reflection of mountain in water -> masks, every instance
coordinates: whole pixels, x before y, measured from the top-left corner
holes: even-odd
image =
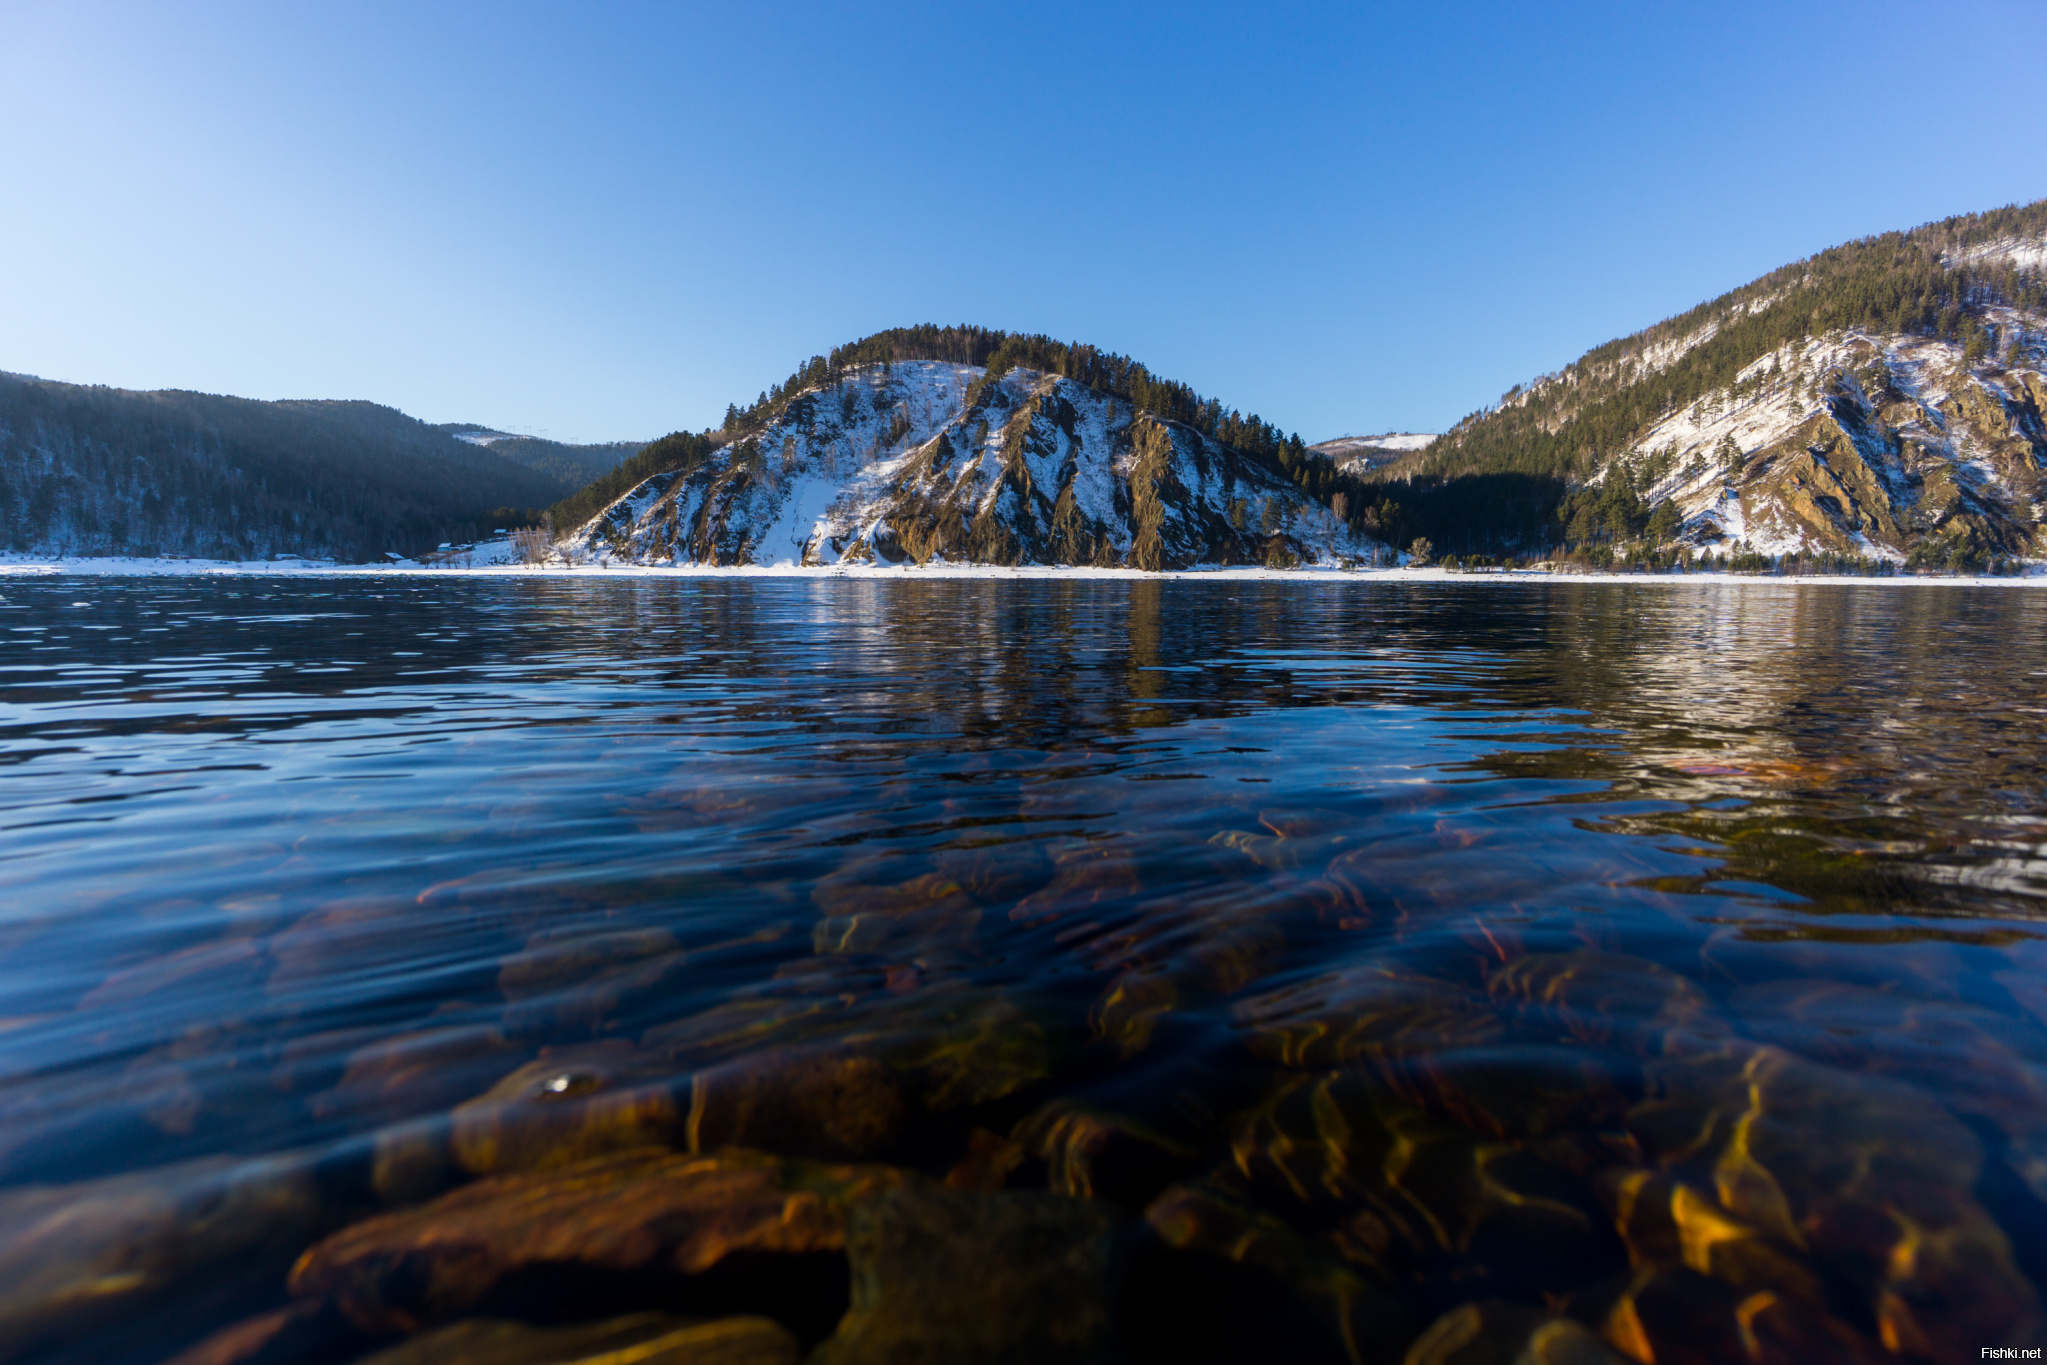
[[[1629,819],[1624,828],[1677,831],[1728,850],[1730,878],[1783,886],[1834,910],[1887,912],[1942,908],[1982,913],[1986,892],[2002,913],[2047,914],[2047,822],[2039,805],[2047,768],[2036,741],[2041,717],[2039,660],[2003,642],[2033,637],[2047,622],[2047,605],[2028,593],[1986,595],[1932,587],[1903,593],[1838,587],[1659,590],[1590,585],[1570,590],[1588,609],[1561,617],[1551,676],[1564,704],[1583,707],[1620,736],[1620,753],[1582,756],[1583,772],[1616,778],[1624,789],[1691,804],[1685,815]],[[1992,794],[1988,808],[1956,797],[1975,791]]]

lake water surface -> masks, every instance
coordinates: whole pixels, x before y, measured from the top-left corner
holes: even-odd
[[[220,1362],[650,1360],[1269,1360],[1973,1360],[1982,1346],[2040,1344],[2047,1247],[2047,593],[1883,586],[756,580],[470,581],[399,578],[0,581],[0,1361]]]

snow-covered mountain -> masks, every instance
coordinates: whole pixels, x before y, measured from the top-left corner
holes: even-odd
[[[1387,464],[1400,457],[1424,449],[1437,438],[1436,434],[1394,432],[1375,435],[1339,437],[1310,446],[1310,450],[1329,460],[1346,473],[1356,474]]]
[[[2047,319],[1994,307],[1988,317],[2006,340],[2003,357],[1968,361],[1962,341],[1848,330],[1786,346],[1750,364],[1737,379],[1650,427],[1614,457],[1642,477],[1651,504],[1670,500],[1680,512],[1683,541],[1718,547],[1738,541],[1768,555],[1818,548],[1900,560],[1930,533],[1966,542],[1990,553],[2032,556],[2047,553],[2042,521],[2047,518],[2047,382],[2025,341],[2047,335]]]
[[[556,553],[571,559],[606,556],[653,563],[825,565],[848,562],[961,562],[1122,566],[1156,570],[1203,564],[1284,563],[1384,558],[1386,548],[1354,532],[1277,468],[1069,378],[1017,367],[995,375],[969,364],[925,360],[859,366],[796,394],[762,430],[647,478],[557,541]]]
[[[1609,544],[1653,551],[1681,545],[1772,554],[1827,551],[1879,559],[1960,562],[2047,555],[2047,200],[1848,243],[1782,269],[1683,315],[1588,353],[1573,364],[1513,390],[1425,448],[1357,472],[1369,485],[1398,496],[1418,528],[1448,548]]]

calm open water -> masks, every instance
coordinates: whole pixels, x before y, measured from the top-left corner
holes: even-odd
[[[1038,581],[222,579],[0,581],[0,1361],[262,1361],[578,1359],[571,1324],[764,1316],[757,1359],[859,1359],[1394,1360],[1657,1360],[1976,1359],[1980,1346],[2039,1343],[2047,1241],[2047,594],[1962,588]],[[817,1227],[746,1219],[766,1188],[804,1190]],[[574,1176],[581,1229],[518,1212]],[[479,1318],[556,1332],[523,1356],[484,1339]]]

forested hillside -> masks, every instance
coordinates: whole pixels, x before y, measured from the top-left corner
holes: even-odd
[[[1451,551],[1598,545],[1649,552],[1675,545],[1782,553],[1800,549],[1894,559],[1980,560],[1996,554],[2038,554],[2047,436],[2042,420],[2043,267],[2047,267],[2047,202],[1967,216],[1849,243],[1793,264],[1638,334],[1598,347],[1561,371],[1517,387],[1422,451],[1369,471],[1369,503],[1398,506],[1402,533],[1424,534]]]
[[[383,406],[365,402],[259,401],[179,391],[139,392],[0,374],[0,548],[16,552],[261,558],[285,552],[363,562],[391,551],[408,554],[476,534],[478,517],[498,508],[540,508],[559,496],[559,484],[546,475]]]
[[[1322,505],[1333,505],[1352,484],[1330,460],[1311,453],[1300,439],[1255,415],[1246,416],[1175,381],[1163,379],[1130,358],[1076,342],[1061,342],[1042,335],[1013,334],[971,325],[941,326],[926,324],[880,332],[812,358],[745,408],[731,403],[721,427],[700,433],[677,432],[648,446],[630,460],[552,509],[554,524],[564,529],[581,525],[648,478],[695,465],[716,451],[757,436],[781,419],[801,396],[832,388],[862,368],[928,361],[976,368],[985,386],[1015,368],[1061,379],[1104,398],[1120,400],[1136,411],[1181,427],[1239,457],[1275,471]],[[979,394],[977,390],[963,396],[969,406]]]
[[[1227,411],[1122,359],[1037,338],[1003,338],[973,329],[916,329],[900,347],[873,339],[820,359],[743,411],[734,406],[721,432],[670,436],[555,511],[564,558],[601,556],[648,563],[820,565],[872,561],[1115,566],[1143,569],[1383,559],[1387,548],[1345,525],[1335,466],[1265,423]],[[960,360],[902,358],[917,351],[949,351]]]

